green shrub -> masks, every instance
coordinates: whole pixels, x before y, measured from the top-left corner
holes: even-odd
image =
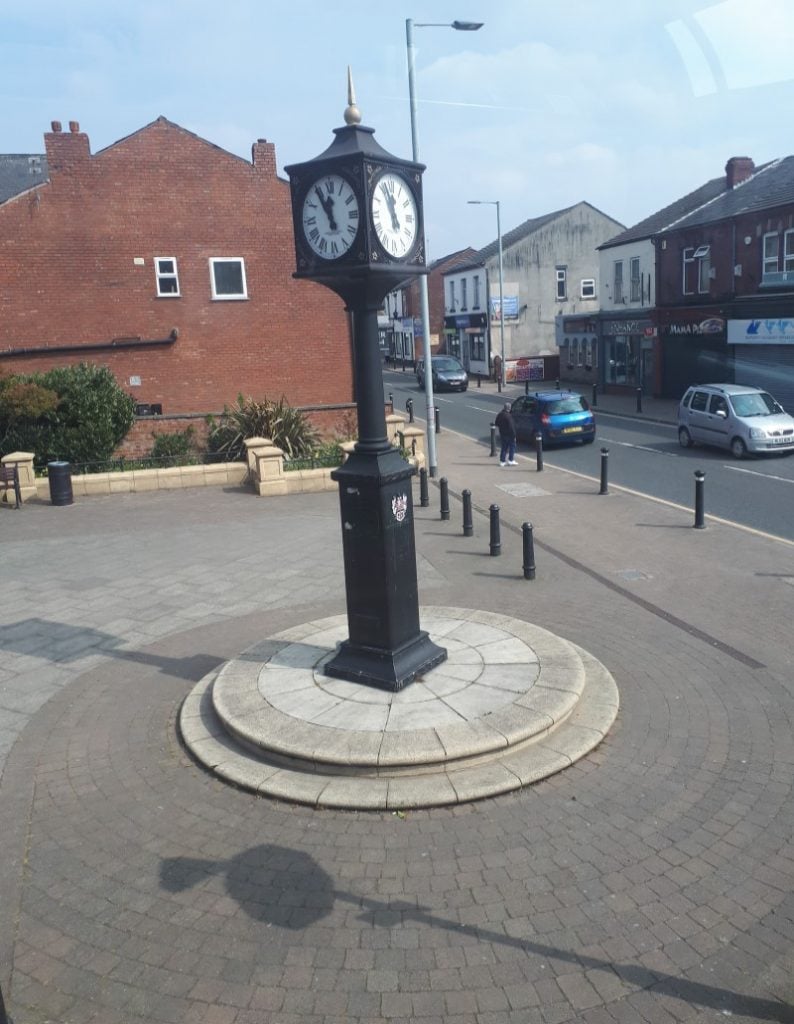
[[[109,369],[93,364],[81,364],[56,368],[44,373],[7,378],[0,385],[0,448],[4,451],[25,450],[34,452],[36,464],[42,465],[55,459],[78,463],[107,460],[132,426],[134,419],[134,400],[121,389]],[[42,391],[49,391],[58,397],[54,407]]]
[[[307,419],[304,414],[288,405],[283,395],[277,402],[266,398],[260,401],[238,395],[237,404],[226,407],[218,420],[211,416],[206,419],[209,425],[208,442],[209,451],[222,454],[227,460],[243,460],[246,453],[244,440],[254,437],[269,437],[276,446],[282,449],[288,459],[309,457],[319,442],[319,434]]]
[[[197,462],[194,438],[194,428],[189,426],[184,431],[171,433],[151,433],[154,441],[151,453],[152,458],[162,462],[164,466],[185,465]]]

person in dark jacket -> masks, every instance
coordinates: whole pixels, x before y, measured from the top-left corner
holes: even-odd
[[[516,430],[509,403],[505,403],[503,408],[495,419],[495,424],[499,432],[501,441],[500,462],[500,467],[518,465],[515,459],[516,441]]]

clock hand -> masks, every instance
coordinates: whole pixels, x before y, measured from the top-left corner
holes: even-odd
[[[394,197],[386,190],[384,190],[387,203],[391,217],[393,230],[398,231],[400,230],[400,224],[396,214],[396,206]]]
[[[330,230],[335,231],[337,230],[337,225],[333,213],[333,201],[330,196],[324,197],[319,187],[320,186],[315,186],[315,192],[328,219]]]

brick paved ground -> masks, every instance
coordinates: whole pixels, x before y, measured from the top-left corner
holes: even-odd
[[[231,789],[196,766],[179,743],[174,723],[180,701],[206,670],[270,632],[344,608],[337,503],[333,494],[266,500],[235,492],[193,491],[87,499],[66,509],[30,504],[20,513],[0,509],[4,572],[0,622],[0,734],[4,767],[0,788],[0,908],[0,983],[15,1024],[167,1021],[224,1024],[335,1024],[370,1021],[483,1024],[563,1022],[794,1021],[793,690],[789,633],[794,599],[792,547],[712,524],[704,531],[691,531],[691,515],[618,492],[599,498],[591,482],[549,468],[540,479],[525,462],[507,479],[478,447],[444,432],[439,452],[453,491],[469,485],[479,506],[498,500],[503,509],[502,558],[487,557],[487,521],[477,515],[474,539],[461,538],[456,502],[451,523],[440,523],[435,508],[415,510],[421,594],[428,603],[467,604],[525,617],[580,643],[608,666],[621,688],[621,713],[605,744],[570,770],[519,794],[459,807],[400,815],[329,812],[278,804]],[[522,580],[519,524],[529,513],[536,525],[537,580]],[[524,483],[546,491],[533,500],[498,488]]]

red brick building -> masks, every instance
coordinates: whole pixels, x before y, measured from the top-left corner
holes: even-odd
[[[285,396],[291,405],[319,410],[319,420],[329,426],[353,399],[350,328],[340,298],[317,284],[292,280],[295,262],[288,183],[277,176],[274,145],[261,139],[252,146],[252,162],[236,157],[162,117],[94,155],[75,121],[66,133],[56,121],[45,136],[47,177],[5,199],[0,193],[0,373],[31,373],[82,360],[105,364],[139,404],[161,406],[164,415],[216,412],[241,393],[257,398]]]

